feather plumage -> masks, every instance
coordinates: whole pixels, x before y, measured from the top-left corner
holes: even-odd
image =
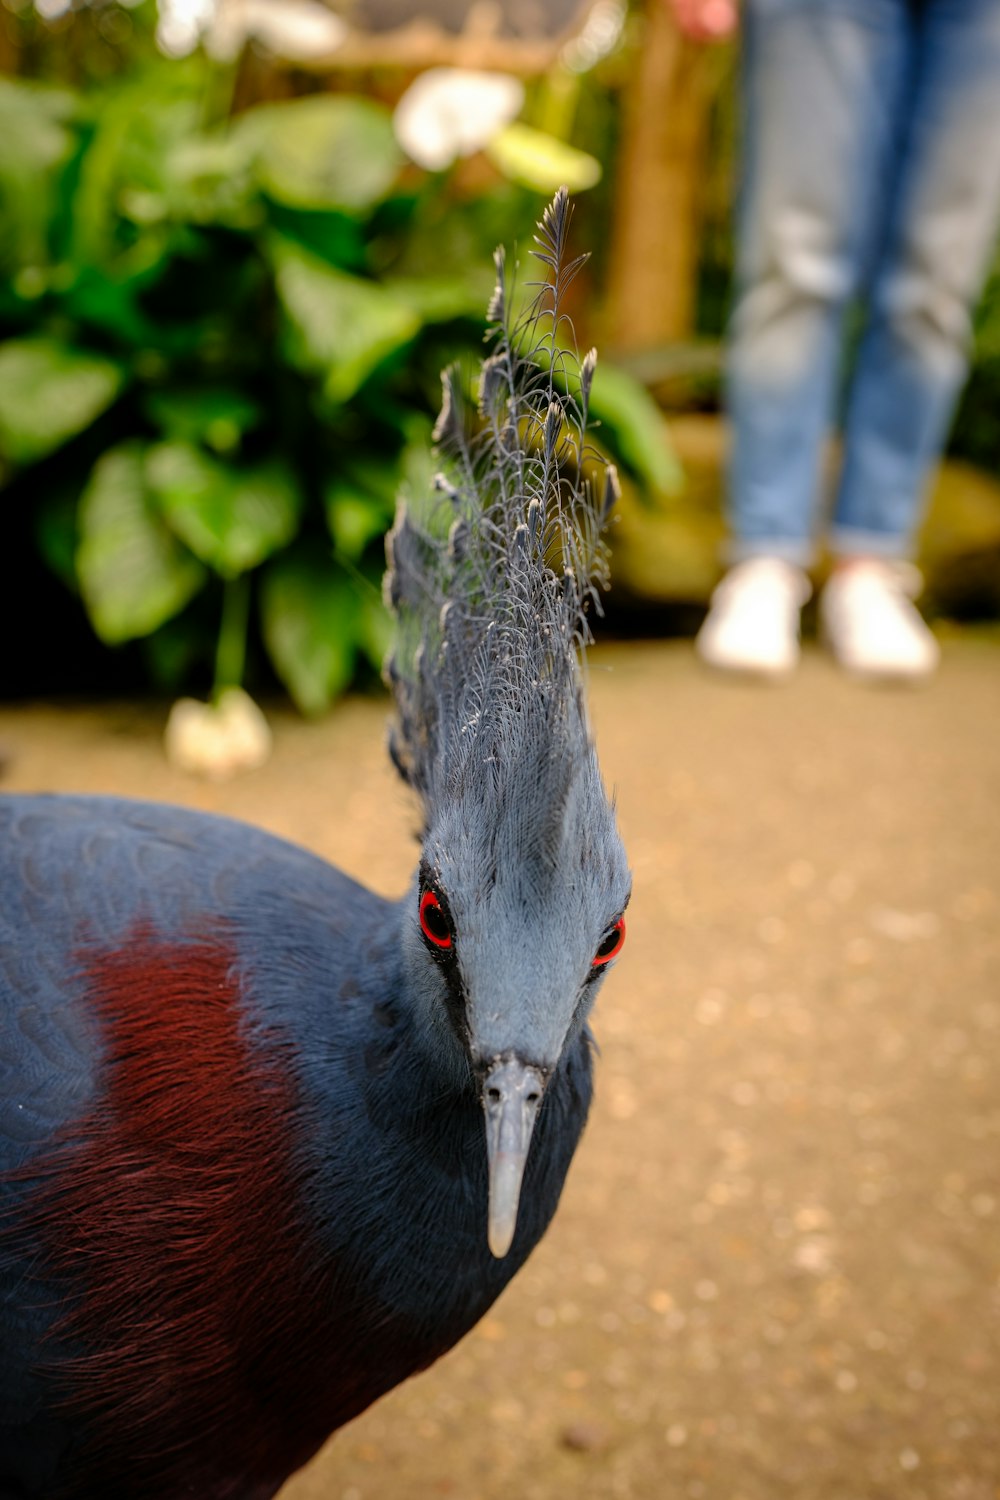
[[[590,392],[597,355],[592,349],[580,361],[564,304],[567,289],[586,257],[567,259],[570,200],[561,189],[538,225],[534,254],[544,271],[523,314],[515,317],[502,248],[495,255],[496,283],[487,314],[491,351],[481,365],[476,412],[471,412],[457,368],[444,371],[442,406],[433,434],[446,465],[428,505],[401,504],[388,546],[387,598],[399,621],[399,642],[386,672],[397,702],[398,722],[391,746],[395,764],[423,798],[427,822],[476,766],[538,760],[538,745],[547,744],[552,762],[568,775],[586,754],[589,739],[581,690],[580,653],[590,639],[589,612],[600,607],[599,591],[607,583],[607,551],[603,533],[618,490],[615,470],[608,464],[598,493],[589,474],[601,465],[587,441]]]

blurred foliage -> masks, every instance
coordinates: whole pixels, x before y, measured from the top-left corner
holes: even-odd
[[[1000,254],[999,252],[976,315],[974,351],[970,376],[960,401],[950,441],[950,451],[996,474],[1000,474]]]
[[[539,209],[530,138],[515,138],[516,184],[493,174],[482,191],[458,193],[447,175],[429,176],[404,161],[387,107],[371,99],[326,93],[255,106],[229,120],[225,73],[200,55],[181,62],[160,59],[148,42],[139,7],[129,64],[95,90],[0,78],[0,481],[8,540],[0,563],[6,632],[20,632],[12,687],[38,687],[37,653],[49,651],[82,690],[115,685],[100,644],[160,689],[223,687],[245,675],[254,687],[275,671],[303,712],[320,712],[360,673],[378,670],[388,638],[380,597],[383,537],[400,487],[424,483],[441,366],[456,357],[478,359],[496,242],[527,241]],[[648,488],[670,476],[660,425],[646,393],[616,371],[593,401],[603,444]],[[39,557],[74,602],[59,601],[38,570]],[[81,46],[103,46],[95,18]]]

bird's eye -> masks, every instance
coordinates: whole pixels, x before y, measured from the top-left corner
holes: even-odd
[[[597,968],[607,963],[619,953],[624,943],[626,930],[624,916],[622,916],[609,929],[601,941],[593,960],[593,967]]]
[[[453,938],[450,923],[439,898],[432,890],[428,889],[422,893],[419,906],[419,918],[422,933],[429,942],[439,949],[446,950],[452,948]]]

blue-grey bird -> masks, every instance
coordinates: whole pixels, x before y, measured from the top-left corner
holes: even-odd
[[[419,868],[401,901],[385,901],[307,852],[239,823],[176,808],[93,797],[0,797],[0,1500],[267,1500],[337,1427],[453,1345],[485,1312],[546,1230],[585,1121],[591,1092],[590,1008],[622,940],[631,879],[588,729],[580,672],[588,609],[605,577],[604,525],[615,498],[615,476],[584,449],[594,355],[576,361],[564,316],[568,203],[562,191],[544,215],[535,243],[544,274],[524,315],[513,315],[502,254],[489,313],[491,340],[474,407],[450,370],[436,434],[443,465],[433,496],[400,510],[390,541],[387,592],[400,628],[388,673],[398,710],[390,750],[422,806]]]

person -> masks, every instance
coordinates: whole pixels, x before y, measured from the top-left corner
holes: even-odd
[[[818,470],[837,399],[844,398],[842,463],[827,538],[833,566],[819,604],[820,627],[843,667],[873,677],[918,679],[934,671],[938,645],[914,605],[921,579],[910,559],[932,470],[940,454],[967,369],[971,313],[987,272],[1000,218],[1000,0],[744,0],[742,12],[743,175],[737,218],[736,293],[728,337],[726,382],[731,431],[729,470],[731,566],[716,591],[696,644],[701,658],[715,667],[779,676],[790,672],[799,658],[799,619],[818,536]],[[671,0],[677,23],[688,35],[705,41],[726,36],[737,20],[732,0]],[[844,355],[858,325],[847,314],[860,299],[865,315],[845,391],[841,386]]]

